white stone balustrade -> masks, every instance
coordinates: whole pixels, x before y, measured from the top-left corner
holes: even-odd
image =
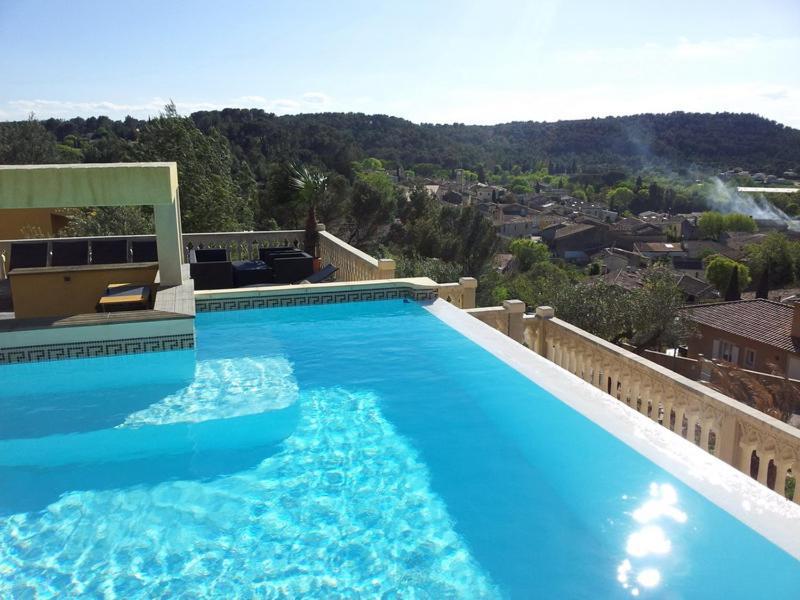
[[[319,254],[323,265],[330,263],[338,267],[337,280],[342,281],[361,281],[385,279],[393,279],[395,275],[395,261],[391,259],[376,259],[336,237],[322,228],[319,233]]]
[[[476,299],[477,279],[470,277],[461,277],[457,283],[451,283],[439,284],[438,289],[439,298],[443,299],[460,308],[465,309],[472,309],[475,307]]]
[[[518,340],[548,359],[618,399],[647,417],[689,440],[784,496],[788,494],[787,478],[796,478],[800,468],[800,430],[631,352],[554,317],[553,308],[538,307],[535,314],[522,314],[515,301],[507,301],[503,307],[481,308],[467,311],[475,317]],[[800,505],[800,481],[792,499]]]

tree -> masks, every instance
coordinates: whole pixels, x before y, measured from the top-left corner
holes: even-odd
[[[677,285],[671,269],[663,265],[653,265],[647,269],[642,279],[643,283],[642,287],[628,294],[630,321],[629,328],[626,334],[628,341],[640,351],[650,348],[674,347],[685,340],[691,331],[691,323],[681,311],[684,301],[683,295]]]
[[[747,266],[722,255],[715,255],[710,257],[706,264],[705,274],[706,280],[710,283],[722,294],[727,294],[734,271],[736,274],[737,294],[746,288],[749,284],[751,280],[750,272]]]
[[[724,295],[725,301],[736,301],[741,299],[741,292],[739,284],[739,268],[732,268],[730,279]]]
[[[709,212],[704,212],[698,220],[698,227],[700,236],[705,239],[718,239],[725,230],[725,220],[722,214],[718,212],[711,211]]]
[[[40,122],[35,119],[35,115],[31,113],[26,121],[11,123],[0,123],[0,164],[47,164],[61,162],[56,147],[56,139]]]
[[[768,269],[770,286],[774,288],[794,282],[798,259],[798,244],[789,242],[785,235],[774,232],[767,235],[761,242],[748,245],[745,248],[748,263],[752,271],[760,275],[764,269]]]
[[[622,212],[629,209],[635,197],[634,193],[628,187],[618,187],[608,192],[608,193],[606,198],[610,209],[618,212]]]
[[[123,206],[119,207],[95,207],[70,210],[70,219],[66,227],[59,234],[68,237],[92,237],[99,236],[152,234],[154,230],[152,214],[148,208],[136,206]]]
[[[352,187],[350,222],[349,227],[348,242],[355,245],[360,246],[375,242],[381,230],[389,224],[395,209],[395,199],[392,193],[365,180],[359,178]]]
[[[762,271],[759,280],[756,293],[756,298],[765,299],[769,299],[769,266],[767,265]]]
[[[256,198],[245,196],[233,176],[234,165],[227,141],[214,129],[207,135],[202,133],[189,118],[178,115],[174,105],[170,103],[159,117],[149,120],[142,129],[136,154],[141,161],[176,161],[178,166],[179,187],[182,223],[183,229],[188,232],[234,231],[252,229]]]
[[[511,253],[516,258],[520,271],[528,271],[533,266],[538,263],[548,261],[550,257],[550,253],[548,248],[545,244],[531,240],[519,238],[512,241],[509,247]]]
[[[757,231],[757,226],[753,218],[747,215],[736,213],[731,213],[724,216],[724,231],[731,231],[753,233]]]

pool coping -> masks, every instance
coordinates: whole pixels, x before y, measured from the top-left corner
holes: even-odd
[[[800,506],[784,498],[738,470],[573,374],[567,371],[495,329],[445,301],[440,299],[422,304],[427,311],[596,424],[795,558],[800,561]]]

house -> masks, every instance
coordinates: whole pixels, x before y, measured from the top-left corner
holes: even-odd
[[[695,335],[689,340],[688,355],[695,358],[701,354],[708,358],[725,360],[746,369],[769,373],[773,371],[771,365],[775,365],[790,378],[800,378],[800,304],[788,304],[762,299],[755,299],[697,305],[686,309],[685,314],[698,326]]]
[[[667,235],[657,226],[651,223],[647,223],[639,219],[628,217],[620,220],[610,226],[608,233],[609,239],[617,246],[629,250],[633,250],[633,245],[638,242],[667,242]]]
[[[604,222],[611,223],[615,222],[619,216],[618,212],[609,210],[605,207],[594,205],[587,205],[583,207],[581,212],[586,215]]]
[[[641,267],[645,267],[651,263],[651,261],[639,254],[617,248],[605,248],[597,255],[594,256],[595,260],[599,260],[603,266],[603,273],[616,272],[629,267],[637,268]]]
[[[683,248],[681,244],[664,242],[642,242],[640,243],[634,243],[634,251],[648,258],[657,259],[670,259],[673,257],[683,258],[688,256],[687,251]]]
[[[506,194],[506,189],[502,187],[483,184],[478,184],[473,190],[478,202],[496,202]]]
[[[606,230],[595,225],[575,223],[567,225],[556,230],[550,245],[557,256],[561,258],[566,258],[567,251],[581,251],[587,253],[593,252],[602,247],[606,244]]]
[[[537,230],[533,220],[529,218],[511,215],[505,215],[501,223],[498,224],[498,234],[503,237],[512,238],[529,237],[535,234]]]
[[[690,304],[698,301],[713,300],[719,297],[715,289],[707,283],[685,274],[675,273],[676,284],[683,296],[685,302]],[[630,291],[642,287],[646,269],[629,266],[615,271],[610,271],[602,276],[603,281],[610,285],[615,285]]]

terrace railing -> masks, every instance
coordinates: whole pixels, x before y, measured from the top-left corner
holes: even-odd
[[[638,355],[590,334],[555,317],[550,307],[538,307],[534,315],[524,313],[524,304],[508,300],[503,307],[472,309],[469,313],[529,347],[544,357],[611,395],[661,425],[689,440],[770,488],[800,504],[800,489],[795,488],[800,462],[800,430]]]
[[[188,262],[192,248],[226,248],[232,260],[257,260],[260,247],[289,246],[302,247],[304,236],[304,230],[284,230],[280,231],[183,233],[184,259]],[[395,261],[390,259],[377,259],[348,244],[326,231],[321,224],[319,240],[320,259],[323,264],[331,263],[337,267],[336,279],[340,281],[359,281],[395,278]],[[0,279],[6,279],[11,243],[18,241],[34,241],[32,240],[0,240]],[[140,236],[117,236],[74,238],[68,238],[74,240],[124,239],[131,240],[155,240],[154,234]],[[46,238],[35,241],[44,241],[50,243],[55,240],[65,238]]]

